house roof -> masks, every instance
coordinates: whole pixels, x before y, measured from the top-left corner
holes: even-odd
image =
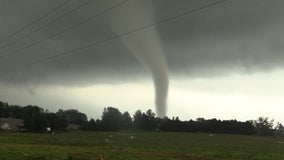
[[[23,123],[23,120],[22,119],[10,118],[0,118],[0,123],[8,123],[19,124]]]

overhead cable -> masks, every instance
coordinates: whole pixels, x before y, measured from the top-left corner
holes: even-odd
[[[53,55],[36,60],[26,63],[22,65],[12,67],[9,69],[16,69],[25,67],[47,61],[55,59],[61,57],[69,55],[83,53],[78,51],[80,51],[84,49],[90,48],[113,40],[118,39],[121,37],[123,37],[131,34],[154,26],[163,24],[185,16],[208,8],[211,7],[215,6],[229,0],[220,0],[215,2],[214,2],[200,7],[195,9],[189,10],[185,12],[166,18],[153,23],[142,26],[123,33],[116,35],[112,37],[108,38],[98,41],[87,44],[84,45],[78,48],[75,48],[68,51],[65,51],[55,55]]]
[[[4,38],[3,37],[0,41],[0,43],[6,41],[6,40],[11,38],[18,34],[19,33],[25,30],[33,25],[37,23],[43,19],[47,17],[54,12],[65,5],[66,4],[72,0],[65,0],[54,8],[53,7],[50,11],[34,20],[30,23],[26,25],[14,32],[10,34]]]
[[[48,40],[56,37],[79,26],[87,23],[104,14],[121,5],[125,3],[130,0],[124,0],[120,2],[92,16],[80,22],[70,26],[52,35],[46,37],[40,40],[34,42],[28,45],[18,49],[10,52],[6,52],[5,54],[0,54],[0,58],[8,57],[9,56],[19,53],[23,50],[31,47],[46,41]]]
[[[0,49],[2,49],[15,44],[19,41],[24,39],[40,31],[45,28],[46,28],[51,25],[57,22],[67,16],[71,14],[76,11],[85,6],[91,2],[95,0],[88,0],[86,1],[85,1],[76,7],[69,11],[57,18],[44,25],[37,29],[26,34],[12,42],[7,44],[0,47]]]

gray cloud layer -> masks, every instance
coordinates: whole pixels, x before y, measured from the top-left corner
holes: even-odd
[[[185,76],[189,78],[215,76],[222,76],[233,73],[243,73],[260,72],[283,68],[284,61],[283,50],[284,35],[283,30],[284,25],[282,21],[284,17],[284,12],[281,8],[284,4],[283,0],[240,0],[236,1],[230,0],[221,4],[175,20],[168,23],[157,26],[166,55],[171,76]],[[129,7],[136,1],[130,1],[106,14],[95,19],[91,22],[76,28],[69,32],[22,51],[14,55],[0,59],[1,74],[0,81],[6,81],[20,83],[80,85],[87,85],[97,83],[132,81],[149,75],[120,40],[116,40],[83,50],[78,54],[62,57],[55,60],[42,63],[22,68],[17,72],[9,70],[9,66],[20,66],[28,62],[76,48],[92,41],[97,41],[114,35],[109,23],[109,17],[115,17],[117,12],[125,11],[124,7]],[[5,0],[0,2],[0,39],[42,15],[62,1],[28,0],[24,1],[14,0]],[[5,54],[22,47],[32,42],[57,32],[66,27],[79,22],[83,19],[115,4],[118,0],[109,1],[101,0],[96,1],[52,26],[12,46],[0,50],[0,54]],[[162,19],[212,2],[211,0],[181,0],[177,1],[169,0],[154,0],[156,20]],[[50,16],[46,21],[32,27],[36,28],[77,5],[80,1],[72,1],[62,9],[65,9]],[[134,21],[132,26],[124,26],[121,32],[150,23],[145,19],[141,18]],[[147,33],[147,29],[141,32]]]

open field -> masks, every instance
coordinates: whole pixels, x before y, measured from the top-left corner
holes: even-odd
[[[284,139],[250,136],[216,134],[212,135],[200,133],[180,133],[158,132],[65,132],[67,133],[51,134],[12,133],[0,133],[0,160],[93,160],[100,159],[100,155],[104,154],[105,160],[128,160],[135,159],[144,160],[148,159],[159,160],[176,160],[180,159],[185,160],[270,160],[284,160],[284,143]]]

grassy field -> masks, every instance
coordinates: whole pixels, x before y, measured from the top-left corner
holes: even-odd
[[[0,133],[0,160],[93,160],[100,159],[100,155],[103,154],[105,160],[130,160],[134,159],[141,160],[179,160],[177,159],[186,160],[284,160],[284,146],[283,139],[264,137],[216,134],[212,135],[200,133],[181,133],[159,132],[65,132],[67,133],[51,134],[12,133]]]

